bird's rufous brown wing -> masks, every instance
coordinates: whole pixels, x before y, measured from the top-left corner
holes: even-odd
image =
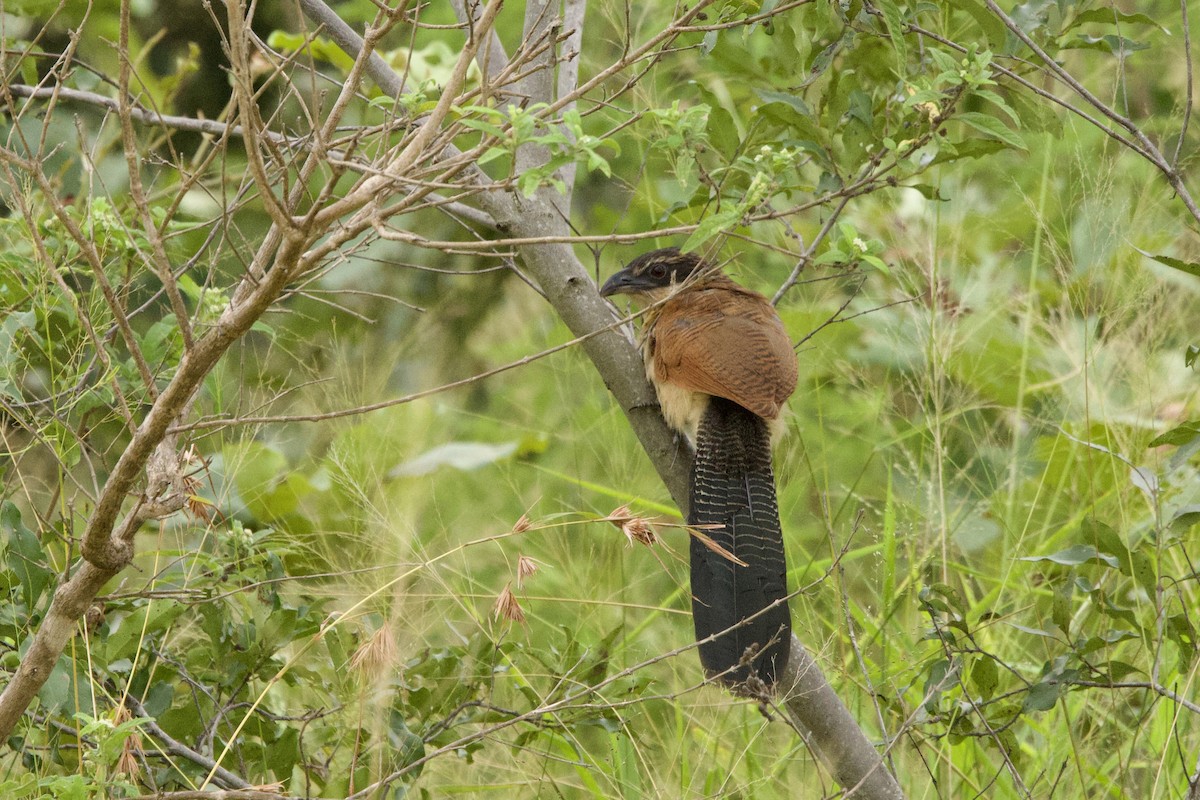
[[[664,305],[654,324],[653,360],[657,379],[693,391],[702,392],[731,400],[767,420],[775,419],[796,385],[798,376],[797,361],[789,338],[775,310],[763,296],[740,288],[730,289],[721,287],[681,292]]]

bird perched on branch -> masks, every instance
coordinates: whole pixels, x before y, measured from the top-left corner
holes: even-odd
[[[790,616],[786,601],[786,565],[771,459],[771,443],[781,423],[781,413],[798,380],[797,359],[777,312],[764,296],[740,286],[699,256],[670,248],[641,254],[602,286],[601,296],[624,294],[650,305],[643,328],[642,349],[647,375],[655,387],[666,422],[694,442],[695,454],[690,481],[688,524],[701,533],[690,541],[692,609],[701,662],[707,673],[732,687],[756,691],[757,681],[771,687],[786,667],[790,643]],[[724,554],[704,543],[705,535],[721,547]]]

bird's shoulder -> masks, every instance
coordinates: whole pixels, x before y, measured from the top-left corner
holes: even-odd
[[[727,280],[719,285],[706,285],[682,291],[664,303],[647,332],[647,356],[653,359],[653,370],[658,379],[688,389],[725,397],[740,403],[766,419],[774,418],[797,382],[797,365],[790,339],[774,308],[763,295]]]

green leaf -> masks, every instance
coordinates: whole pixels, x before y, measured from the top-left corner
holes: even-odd
[[[910,184],[906,187],[916,190],[928,200],[942,202],[948,201],[948,198],[943,197],[940,192],[940,188],[927,184],[920,183],[916,184]]]
[[[1131,556],[1128,548],[1118,533],[1108,525],[1093,519],[1085,519],[1080,527],[1080,534],[1082,538],[1095,544],[1098,551],[1108,554],[1116,558],[1118,563],[1117,568],[1125,575],[1132,576],[1133,572]]]
[[[882,15],[898,61],[898,73],[902,76],[906,73],[907,55],[907,45],[904,37],[905,27],[898,7],[893,0],[876,0],[876,6]]]
[[[1047,711],[1053,708],[1061,693],[1061,684],[1044,682],[1035,685],[1029,690],[1022,707],[1023,712]]]
[[[1164,445],[1172,445],[1177,446],[1187,444],[1191,442],[1200,435],[1200,419],[1184,423],[1161,434],[1150,442],[1146,447],[1156,447]]]
[[[682,248],[683,252],[691,252],[724,230],[735,225],[741,219],[742,211],[736,207],[732,207],[710,215],[700,222],[698,226],[683,244]]]
[[[765,103],[756,112],[767,117],[772,121],[784,127],[793,137],[818,141],[825,141],[827,137],[817,124],[811,111],[801,99],[792,95],[778,92],[760,90],[756,92]]]
[[[1141,250],[1135,247],[1135,250],[1145,256],[1167,266],[1196,277],[1200,277],[1200,263],[1187,261],[1164,255],[1158,254],[1152,254]]]
[[[1152,18],[1145,14],[1124,12],[1112,7],[1090,9],[1079,14],[1064,27],[1064,33],[1082,24],[1091,23],[1114,25],[1119,23],[1126,24],[1136,24],[1152,26],[1165,33],[1169,33],[1168,29]]]
[[[509,151],[503,148],[497,147],[491,147],[482,154],[477,160],[477,164],[482,165],[490,162],[498,158],[509,155]]]
[[[1130,481],[1137,489],[1143,493],[1147,500],[1153,503],[1158,494],[1160,486],[1157,474],[1147,467],[1132,467],[1130,470]]]
[[[1074,647],[1078,655],[1085,656],[1103,649],[1120,642],[1140,638],[1138,633],[1134,631],[1117,629],[1109,631],[1101,636],[1091,636]]]
[[[1018,127],[1024,131],[1038,133],[1050,133],[1055,139],[1063,137],[1063,127],[1062,120],[1059,115],[1050,104],[1044,102],[1037,96],[1022,92],[1008,94],[1007,100],[1018,115],[1021,121]]]
[[[1154,564],[1150,557],[1140,551],[1131,552],[1132,567],[1134,579],[1150,597],[1155,597],[1157,586],[1157,577]]]
[[[721,106],[713,106],[708,116],[707,129],[708,137],[713,146],[725,157],[731,159],[735,156],[741,144],[737,127],[730,112]]]
[[[508,458],[516,452],[519,443],[515,441],[494,444],[482,442],[462,441],[464,442],[450,442],[436,447],[395,467],[388,473],[388,477],[415,476],[429,474],[442,467],[450,467],[463,471],[471,471]]]
[[[506,138],[506,133],[504,129],[494,123],[479,119],[464,117],[458,121],[462,126],[485,133],[502,140]]]
[[[307,52],[314,58],[326,61],[344,72],[349,72],[353,66],[355,60],[328,38],[319,36],[309,40],[302,34],[293,34],[275,29],[268,37],[268,45],[275,49],[290,53],[299,52]]]
[[[937,702],[940,697],[947,689],[952,688],[955,682],[952,677],[948,678],[950,671],[951,663],[945,659],[939,659],[931,664],[928,672],[923,691],[923,696],[927,698],[924,706],[929,713],[937,713]]]
[[[807,104],[800,97],[787,93],[758,89],[755,92],[758,97],[767,103],[773,103],[777,102],[782,103],[790,107],[798,113],[811,120],[815,119],[813,113]]]
[[[151,603],[146,603],[136,608],[115,625],[107,640],[105,649],[106,657],[111,661],[121,658],[131,658],[143,644],[143,636],[151,636],[165,630],[186,608],[183,604],[169,600],[161,600]]]
[[[978,112],[965,112],[954,115],[953,118],[989,136],[996,138],[1011,147],[1023,151],[1027,150],[1026,146],[1019,133],[1009,128],[995,118]]]
[[[1021,124],[1021,120],[1016,111],[1009,106],[1002,96],[991,90],[985,89],[976,89],[974,93],[977,96],[988,101],[1004,112],[1018,128]]]
[[[71,707],[74,699],[71,689],[71,677],[70,658],[62,657],[55,664],[45,683],[38,692],[38,698],[47,710],[56,712]]]
[[[1003,22],[989,11],[984,4],[978,0],[956,0],[956,5],[971,16],[984,33],[990,46],[994,49],[999,49],[1006,41],[1009,33]]]
[[[801,88],[805,88],[821,77],[829,68],[845,41],[844,35],[833,42],[820,51],[814,59],[807,75],[800,85]]]
[[[1119,681],[1123,680],[1130,675],[1136,673],[1144,674],[1142,670],[1134,666],[1124,662],[1115,660],[1105,663],[1108,670],[1108,677],[1110,681]]]
[[[167,711],[170,707],[175,691],[174,683],[170,680],[161,680],[151,686],[143,702],[143,708],[149,716],[157,718]]]
[[[1056,640],[1059,638],[1057,634],[1044,630],[1022,625],[1016,623],[1008,622],[1007,625],[1019,631],[1032,635]]]
[[[1059,629],[1069,634],[1071,627],[1072,612],[1073,608],[1072,599],[1074,585],[1072,581],[1063,581],[1056,588],[1053,594],[1051,613],[1052,620]]]
[[[1174,512],[1170,521],[1170,525],[1179,525],[1183,527],[1190,527],[1200,523],[1200,504],[1190,504],[1181,507]]]
[[[954,142],[942,142],[938,153],[931,162],[931,166],[969,158],[982,158],[1007,149],[1006,145],[1002,142],[991,139],[969,139],[964,141]]]
[[[957,74],[959,67],[959,59],[954,55],[936,47],[932,47],[927,50],[928,54],[936,64],[937,68],[944,73]]]
[[[1122,55],[1150,49],[1150,45],[1121,36],[1113,35],[1096,36],[1080,35],[1072,38],[1061,45],[1061,49],[1090,49],[1108,53]]]
[[[998,669],[994,659],[986,655],[982,655],[975,662],[970,673],[970,681],[976,692],[983,700],[989,700],[994,695],[998,680]]]
[[[891,271],[887,264],[881,259],[872,255],[862,255],[860,260],[864,263],[889,276],[891,275]]]
[[[1022,557],[1018,560],[1034,562],[1041,561],[1048,561],[1067,566],[1076,566],[1086,563],[1098,563],[1105,564],[1113,568],[1120,568],[1120,563],[1117,557],[1106,553],[1101,553],[1093,545],[1079,544],[1049,555],[1041,556]]]
[[[42,594],[49,586],[53,574],[46,566],[46,555],[37,536],[23,524],[19,510],[11,501],[5,501],[0,507],[0,540],[5,546],[0,548],[8,568],[19,583],[25,614],[33,610]]]

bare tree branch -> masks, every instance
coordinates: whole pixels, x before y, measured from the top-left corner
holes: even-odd
[[[348,54],[356,57],[362,50],[362,40],[346,22],[321,0],[297,0],[305,16],[321,25],[323,30],[335,44]],[[403,93],[404,83],[381,56],[373,51],[369,53],[366,72],[387,96],[397,97]]]
[[[486,81],[494,86],[500,79],[509,64],[509,58],[495,28],[487,31],[486,40],[477,52],[476,59],[480,66]],[[482,11],[482,4],[475,0],[449,0],[460,23],[465,26],[477,24]]]

